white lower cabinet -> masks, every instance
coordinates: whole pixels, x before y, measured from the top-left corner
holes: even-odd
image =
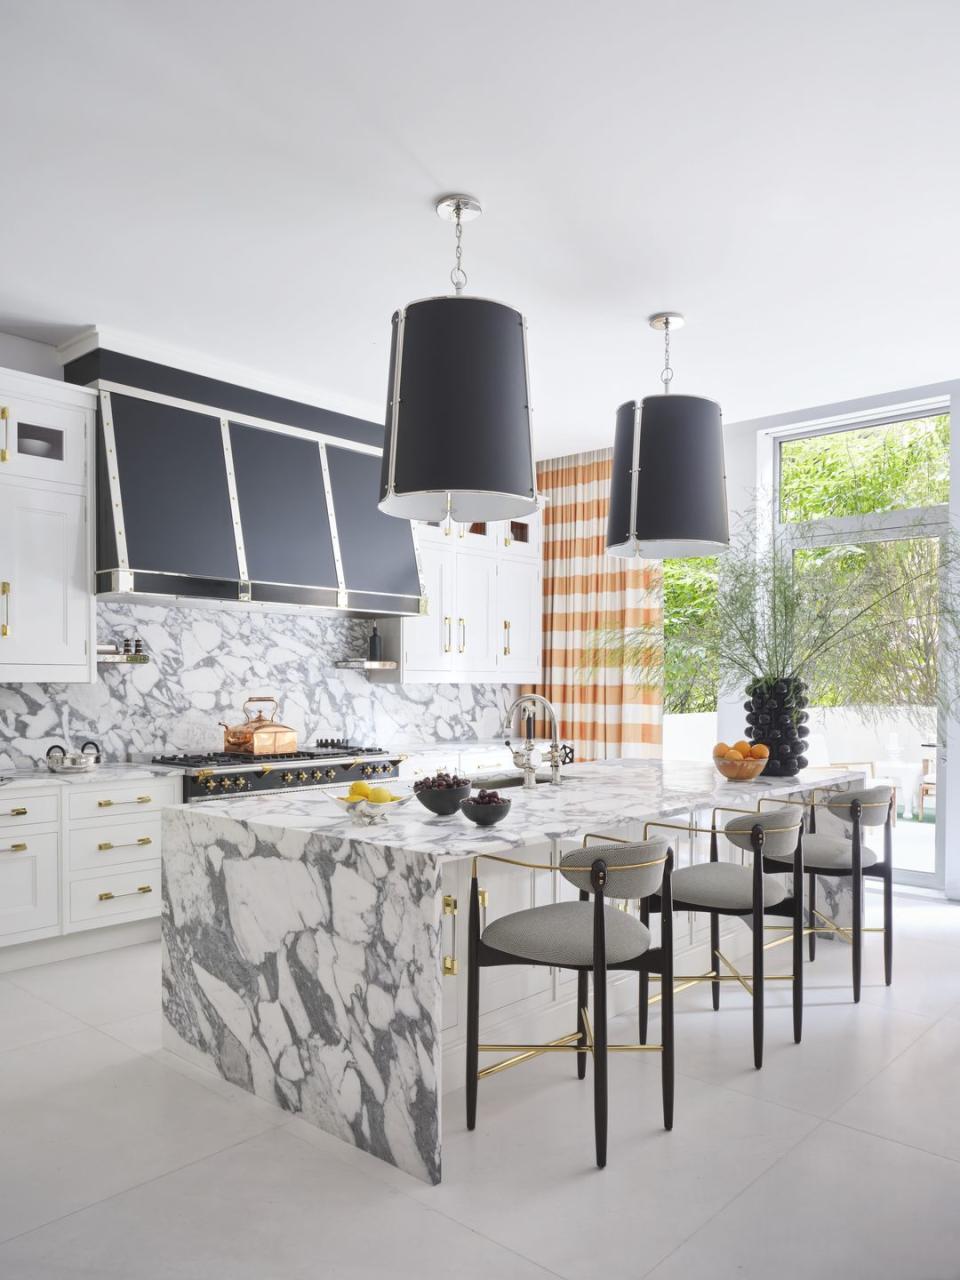
[[[11,945],[160,915],[161,878],[161,808],[181,803],[181,779],[177,776],[157,776],[133,782],[116,781],[52,784],[49,791],[32,788],[0,790],[0,946]]]
[[[0,828],[0,943],[26,940],[37,931],[56,929],[59,918],[59,833],[57,829],[43,831],[32,827],[13,830]]]

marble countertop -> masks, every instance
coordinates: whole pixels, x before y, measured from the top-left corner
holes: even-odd
[[[726,782],[707,764],[640,760],[609,760],[565,767],[561,786],[539,785],[532,791],[514,787],[507,793],[512,805],[509,814],[494,828],[480,828],[459,813],[445,818],[435,817],[415,800],[389,814],[383,822],[365,826],[346,814],[324,790],[204,801],[184,811],[192,822],[228,818],[250,826],[319,834],[340,841],[353,841],[397,854],[422,853],[453,858],[528,848],[552,839],[580,838],[587,832],[614,833],[638,839],[645,820],[688,814],[691,810],[726,805],[754,808],[758,796],[782,796],[813,788],[859,780],[863,774],[850,770],[811,771],[808,776],[791,779],[765,779],[739,784]],[[404,784],[390,783],[395,792],[404,791]]]
[[[55,786],[115,782],[130,782],[154,777],[181,774],[182,770],[136,763],[104,763],[89,771],[77,773],[55,773],[45,769],[25,770],[5,770],[0,767],[0,787],[16,790],[44,788]]]

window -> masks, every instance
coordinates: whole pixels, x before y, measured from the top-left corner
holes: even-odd
[[[779,477],[780,519],[783,524],[934,506],[947,502],[949,475],[949,415],[943,414],[866,427],[830,432],[781,442]]]

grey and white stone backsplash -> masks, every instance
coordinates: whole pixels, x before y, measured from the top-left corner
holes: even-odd
[[[280,702],[279,720],[297,729],[302,746],[311,746],[315,737],[347,738],[357,743],[381,745],[495,737],[514,692],[510,685],[388,685],[371,683],[362,673],[336,670],[335,661],[365,655],[371,622],[337,615],[98,601],[97,634],[102,643],[139,635],[151,660],[146,666],[103,665],[94,684],[0,684],[0,765],[28,767],[41,763],[50,744],[65,741],[78,748],[87,737],[98,741],[110,760],[135,759],[161,752],[183,752],[223,749],[219,721],[240,722],[242,702],[250,694],[275,694]]]

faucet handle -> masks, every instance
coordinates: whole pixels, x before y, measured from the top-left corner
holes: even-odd
[[[559,762],[565,765],[572,765],[575,761],[575,752],[573,747],[568,744],[562,744],[559,748]]]

